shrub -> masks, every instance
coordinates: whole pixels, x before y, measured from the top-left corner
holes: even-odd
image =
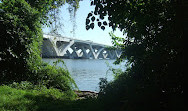
[[[63,61],[58,61],[53,64],[55,65],[50,65],[46,63],[42,63],[42,65],[39,64],[38,69],[36,69],[34,75],[36,75],[38,79],[36,80],[29,80],[31,81],[35,84],[44,85],[48,87],[48,88],[51,87],[59,89],[66,91],[67,90],[72,90],[74,88],[78,88],[75,82],[71,77],[67,69],[66,68],[58,67],[57,64],[58,62],[62,62],[63,65],[65,65]]]
[[[31,75],[27,75],[30,74],[25,72],[29,72],[28,67],[28,58],[37,58],[40,53],[40,46],[42,38],[40,19],[40,13],[35,9],[30,6],[26,1],[22,0],[8,0],[1,3],[0,4],[0,10],[1,8],[0,15],[0,28],[1,32],[0,37],[0,66],[1,64],[0,74],[1,78],[0,79],[0,84],[5,83],[19,82],[23,80],[27,80]]]
[[[47,2],[46,6],[42,12],[41,6],[36,4],[31,4],[36,1],[14,0],[7,0],[0,3],[0,31],[1,29],[0,39],[0,84],[9,84],[14,82],[29,81],[33,84],[37,85],[38,84],[47,86],[48,88],[52,87],[60,89],[65,91],[72,89],[72,84],[76,86],[73,79],[70,76],[68,71],[59,67],[53,66],[43,63],[42,59],[40,56],[42,40],[43,40],[42,35],[41,24],[46,22],[42,19],[46,17],[45,14],[50,10],[49,7],[53,4],[54,0],[46,1],[40,3]]]

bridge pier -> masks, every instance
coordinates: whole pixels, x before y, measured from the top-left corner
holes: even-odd
[[[88,50],[83,46],[81,46],[81,49],[83,53],[83,58],[85,59],[89,59],[90,58],[89,51],[87,54],[86,50]]]

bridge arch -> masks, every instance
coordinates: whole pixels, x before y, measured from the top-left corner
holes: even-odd
[[[79,58],[86,59],[114,59],[121,56],[121,50],[109,50],[106,48],[110,46],[94,43],[91,41],[87,41],[75,39],[73,39],[65,37],[46,35],[44,35],[42,50],[42,56],[45,57],[58,57],[75,59]]]

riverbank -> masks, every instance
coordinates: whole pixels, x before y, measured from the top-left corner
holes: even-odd
[[[52,89],[47,89],[37,90],[31,89],[33,90],[28,90],[12,88],[8,86],[0,86],[0,111],[14,110],[23,111],[101,111],[100,108],[101,107],[96,107],[96,103],[98,106],[97,98],[94,98],[98,95],[97,94],[96,92],[88,91],[75,91],[75,92],[77,96],[73,97],[69,92],[59,92],[58,90]]]
[[[82,99],[93,98],[97,98],[98,96],[98,92],[90,91],[74,91],[78,97],[76,98],[78,99]]]

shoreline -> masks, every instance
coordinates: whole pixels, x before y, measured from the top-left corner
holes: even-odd
[[[83,91],[75,90],[74,92],[77,94],[78,98],[78,99],[82,99],[93,98],[97,98],[99,93],[94,91]]]

